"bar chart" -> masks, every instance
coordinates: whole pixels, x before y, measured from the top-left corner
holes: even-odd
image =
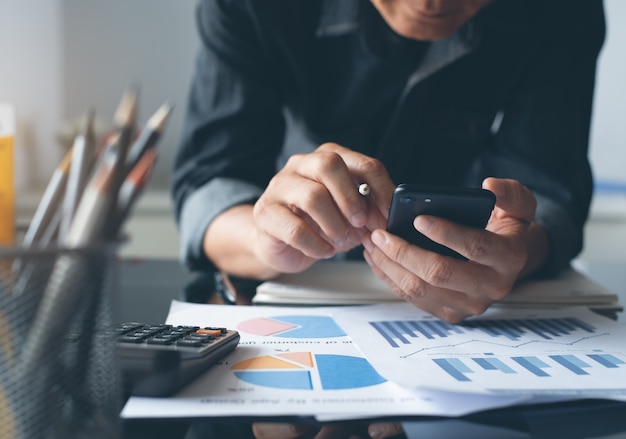
[[[506,395],[535,395],[626,399],[626,327],[581,307],[561,308],[512,308],[492,309],[482,315],[453,324],[435,318],[431,315],[399,304],[383,304],[359,313],[347,309],[333,314],[336,320],[355,341],[363,353],[383,376],[405,387],[437,389]]]
[[[384,339],[393,348],[420,342],[424,340],[431,340],[444,339],[460,335],[469,336],[476,335],[484,339],[500,339],[512,342],[533,340],[556,340],[564,336],[578,335],[585,337],[596,333],[595,327],[579,319],[570,317],[562,318],[524,319],[515,320],[493,319],[468,321],[461,324],[450,324],[440,320],[407,320],[385,321],[373,321],[369,323]]]
[[[586,354],[532,355],[500,357],[490,356],[462,358],[457,357],[437,358],[432,360],[435,364],[458,382],[467,382],[472,381],[472,377],[493,372],[510,375],[529,373],[535,376],[548,378],[556,374],[566,373],[581,376],[602,373],[608,369],[614,369],[626,366],[623,360],[612,354],[600,352]]]

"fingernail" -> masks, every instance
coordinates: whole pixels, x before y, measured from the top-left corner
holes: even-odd
[[[506,196],[506,186],[502,181],[494,180],[491,186],[490,190],[495,194],[497,198],[502,198]]]
[[[329,259],[334,257],[336,253],[335,249],[332,247],[328,247],[326,251],[320,258],[321,259]]]
[[[345,238],[340,238],[333,240],[333,244],[335,248],[342,248],[346,242],[348,238],[349,237],[343,237]]]
[[[363,255],[364,259],[369,266],[373,266],[374,265],[372,260],[371,259],[370,253],[367,250],[363,252]]]
[[[385,430],[383,426],[381,426],[374,424],[375,425],[371,425],[368,429],[368,432],[369,436],[373,439],[378,439],[383,438],[385,434]]]
[[[367,214],[365,211],[361,211],[353,216],[350,220],[352,225],[357,228],[363,227],[366,224],[367,220]]]
[[[373,244],[370,237],[366,236],[364,236],[361,241],[362,244],[366,251],[370,254],[373,249]]]
[[[384,234],[382,232],[378,231],[374,231],[371,235],[372,242],[378,247],[381,248],[385,246],[386,242],[386,238]]]
[[[434,222],[430,219],[426,217],[420,215],[415,219],[414,224],[417,230],[423,233],[427,233],[431,231],[432,230],[434,226]]]

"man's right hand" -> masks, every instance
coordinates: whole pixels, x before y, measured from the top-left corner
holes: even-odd
[[[274,176],[265,191],[256,203],[253,210],[255,228],[254,239],[254,253],[260,262],[279,272],[301,272],[318,260],[329,258],[340,252],[346,251],[361,244],[363,234],[378,228],[384,228],[394,185],[380,161],[332,143],[326,143],[311,153],[292,156],[283,169]],[[367,182],[372,190],[366,200],[357,192],[358,182]]]

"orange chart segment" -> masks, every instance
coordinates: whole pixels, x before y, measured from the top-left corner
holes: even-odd
[[[293,329],[298,328],[298,326],[293,324],[287,323],[272,319],[262,318],[257,318],[243,322],[238,325],[239,330],[246,332],[264,336],[269,336]]]
[[[314,367],[313,360],[310,352],[296,352],[294,353],[289,353],[277,354],[277,356],[287,359],[310,368]]]
[[[233,365],[231,369],[238,379],[250,384],[279,389],[322,390],[332,390],[349,389],[372,386],[383,383],[387,380],[378,374],[365,358],[341,355],[327,354],[313,354],[309,352],[289,352],[273,356],[267,355],[241,361]],[[312,367],[299,367],[296,363],[290,364],[290,368],[285,366],[287,361],[305,363],[310,362]]]
[[[232,370],[266,369],[301,369],[301,367],[295,364],[270,356],[266,355],[245,360],[239,362],[232,366]]]

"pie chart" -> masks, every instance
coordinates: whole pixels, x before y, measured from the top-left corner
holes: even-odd
[[[272,355],[266,355],[243,360],[233,365],[231,369],[237,378],[250,384],[281,389],[312,390],[330,390],[351,389],[371,386],[383,383],[387,380],[381,377],[365,358],[351,356],[330,354],[314,354],[310,352],[289,352]]]
[[[311,315],[286,315],[266,318],[265,317],[252,319],[241,322],[236,328],[240,331],[261,336],[266,336],[290,338],[319,338],[342,337],[347,335],[335,322],[331,317]]]

